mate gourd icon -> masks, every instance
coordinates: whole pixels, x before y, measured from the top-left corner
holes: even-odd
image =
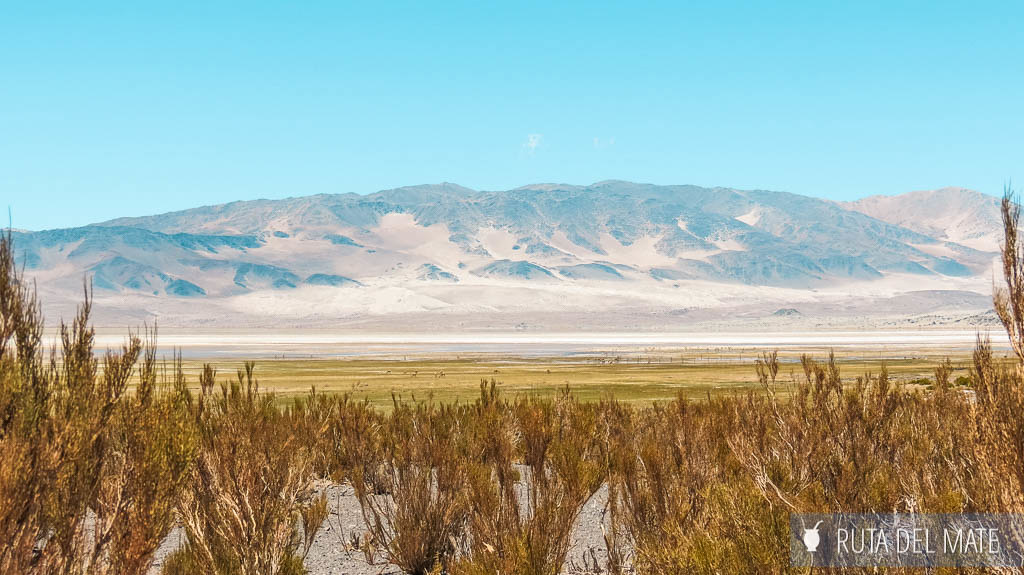
[[[815,527],[808,529],[805,528],[802,539],[806,547],[808,552],[813,553],[815,552],[820,542],[818,527],[824,521],[820,520],[813,526]]]

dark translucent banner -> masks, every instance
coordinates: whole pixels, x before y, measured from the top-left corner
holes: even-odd
[[[792,566],[848,567],[897,566],[923,567],[1024,567],[1024,515],[1016,514],[790,514],[790,552]]]

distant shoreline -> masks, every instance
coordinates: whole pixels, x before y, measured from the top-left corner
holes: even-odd
[[[890,351],[900,355],[916,351],[962,353],[973,349],[978,333],[990,336],[996,350],[1007,346],[1005,334],[998,330],[950,329],[879,329],[869,330],[729,331],[632,332],[624,331],[587,332],[487,332],[469,331],[460,333],[380,332],[353,330],[248,328],[244,329],[200,328],[160,328],[158,342],[161,353],[168,355],[178,349],[185,357],[320,358],[403,357],[498,355],[510,357],[549,357],[591,355],[658,353],[735,350],[826,351],[830,349],[869,352]],[[97,328],[96,349],[113,348],[121,344],[127,331],[122,328]]]

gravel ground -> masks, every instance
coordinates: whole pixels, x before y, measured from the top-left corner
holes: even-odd
[[[347,485],[324,482],[318,489],[327,493],[329,516],[314,541],[305,563],[310,575],[397,575],[403,572],[380,556],[371,565],[360,550],[350,549],[350,538],[354,535],[360,535],[367,530],[359,505],[352,488]],[[584,573],[587,562],[592,566],[595,559],[602,569],[606,565],[607,553],[601,528],[605,503],[607,499],[607,487],[603,486],[583,507],[574,527],[571,546],[563,573]],[[157,575],[167,556],[184,543],[184,532],[179,526],[166,538],[158,551],[150,575]]]

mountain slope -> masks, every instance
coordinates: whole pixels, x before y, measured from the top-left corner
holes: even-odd
[[[392,248],[404,233],[423,235],[422,227],[438,232],[436,240],[447,242],[468,256],[568,265],[616,259],[639,268],[672,266],[681,260],[708,263],[707,279],[765,285],[810,285],[818,281],[868,277],[892,270],[947,274],[959,263],[976,272],[985,263],[982,255],[956,247],[952,258],[943,238],[883,221],[823,200],[784,193],[604,182],[587,187],[565,186],[528,187],[506,192],[475,192],[449,184],[404,188],[363,196],[351,194],[235,203],[149,217],[116,220],[102,225],[127,226],[165,233],[283,235],[300,240],[329,240],[338,246]]]
[[[984,251],[998,251],[1001,238],[1000,199],[970,190],[950,187],[929,191],[917,191],[895,196],[871,196],[857,201],[843,204],[847,208],[886,222],[896,225],[942,240]]]
[[[296,315],[321,313],[328,317],[420,312],[481,313],[610,308],[639,310],[736,306],[771,300],[775,306],[817,294],[900,293],[920,289],[954,292],[990,281],[991,259],[991,239],[1000,233],[991,220],[991,198],[963,190],[930,192],[844,204],[787,193],[608,181],[586,186],[543,184],[506,191],[475,191],[452,184],[407,187],[368,195],[344,194],[237,202],[139,218],[123,218],[83,228],[14,233],[16,245],[29,273],[61,297],[76,298],[83,274],[91,274],[98,297],[117,296],[117,305],[142,307],[156,314],[188,299],[187,313],[205,306],[239,313]],[[940,207],[956,198],[954,215]],[[916,209],[923,212],[921,222],[908,218]]]

